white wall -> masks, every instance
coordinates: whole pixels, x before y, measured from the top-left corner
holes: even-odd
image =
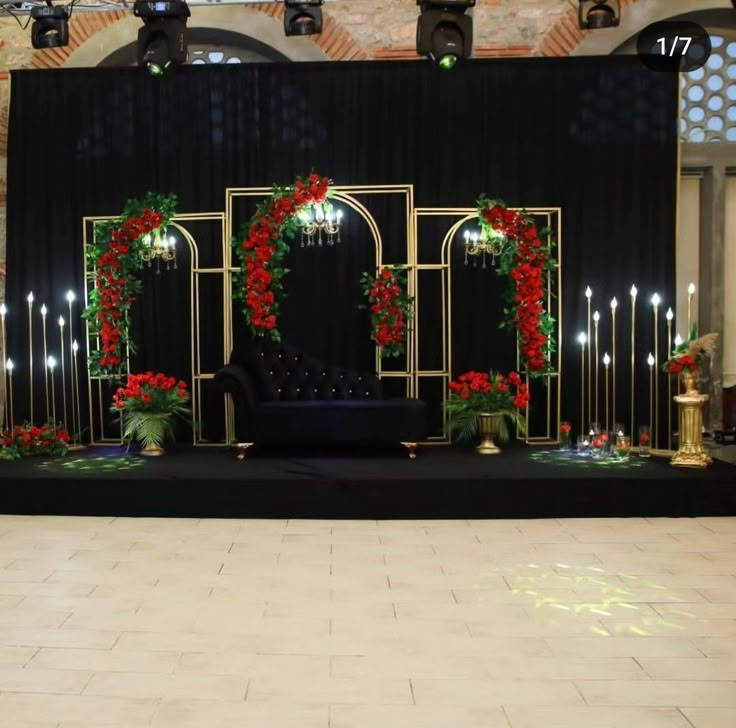
[[[736,386],[736,175],[729,175],[726,179],[726,219],[725,242],[724,287],[724,342],[719,342],[723,347],[723,384],[724,388]]]
[[[677,301],[674,324],[674,333],[678,333],[684,338],[688,336],[687,313],[688,286],[691,282],[696,284],[696,292],[691,303],[691,321],[697,321],[698,311],[699,253],[700,247],[700,217],[701,176],[683,176],[680,179],[678,237],[676,245],[676,281]]]

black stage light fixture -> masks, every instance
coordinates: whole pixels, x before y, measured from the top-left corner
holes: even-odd
[[[52,5],[49,1],[46,6],[39,7],[35,6],[31,8],[30,16],[34,21],[31,28],[31,37],[32,47],[38,49],[45,49],[66,46],[69,42],[69,29],[68,25],[69,13],[65,7]]]
[[[620,12],[620,0],[579,0],[579,11],[578,13],[579,25],[581,29],[590,30],[602,29],[616,27],[620,24],[621,15]]]
[[[286,36],[307,36],[322,33],[323,20],[321,6],[325,0],[285,0],[284,31]]]
[[[173,64],[183,64],[187,58],[186,25],[191,12],[185,0],[135,0],[133,11],[135,16],[140,17],[145,23],[138,33],[137,54],[138,66],[145,66],[151,75],[160,76]]]
[[[467,58],[471,55],[473,35],[472,17],[465,14],[467,9],[475,6],[475,0],[416,0],[421,9],[417,24],[416,48],[419,55],[426,56],[440,68],[446,70],[453,68],[461,58]]]

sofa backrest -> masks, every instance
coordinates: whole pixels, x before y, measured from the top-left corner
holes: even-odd
[[[316,400],[383,399],[382,383],[374,375],[326,365],[319,360],[304,354],[288,344],[273,344],[259,343],[233,354],[231,361],[242,365],[254,379],[260,400],[285,401]]]

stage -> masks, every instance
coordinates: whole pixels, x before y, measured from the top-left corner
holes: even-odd
[[[421,447],[416,460],[409,460],[400,448],[385,451],[275,452],[252,450],[245,461],[237,461],[231,449],[175,447],[159,458],[143,458],[118,447],[92,448],[56,459],[34,458],[0,463],[0,513],[104,516],[389,519],[434,518],[523,518],[647,516],[678,517],[736,515],[736,465],[717,460],[707,470],[674,469],[666,459],[633,457],[624,463],[590,460],[552,450],[511,443],[500,456],[479,456],[471,449],[436,446]]]

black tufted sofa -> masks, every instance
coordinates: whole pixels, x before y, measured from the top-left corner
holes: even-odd
[[[253,345],[238,351],[233,351],[229,364],[216,372],[215,383],[218,390],[232,395],[235,415],[235,432],[239,445],[239,458],[243,457],[248,446],[253,443],[327,446],[334,445],[385,445],[402,443],[408,448],[410,457],[415,456],[417,442],[426,438],[426,403],[420,400],[403,398],[385,399],[380,379],[372,375],[329,366],[287,345]]]

